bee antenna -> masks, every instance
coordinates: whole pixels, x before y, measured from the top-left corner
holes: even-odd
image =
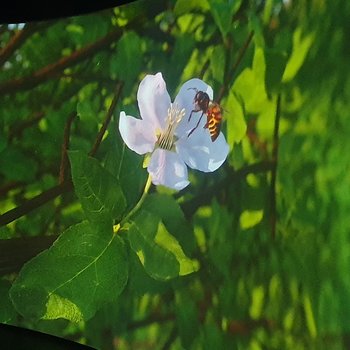
[[[186,90],[191,90],[191,89],[196,91],[197,93],[198,91],[198,89],[196,88],[191,87],[193,88],[189,88]]]

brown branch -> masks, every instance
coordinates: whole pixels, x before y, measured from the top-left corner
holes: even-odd
[[[66,174],[68,166],[68,158],[67,151],[69,148],[70,137],[71,127],[73,121],[76,116],[76,112],[73,112],[68,118],[65,125],[64,132],[64,137],[61,152],[61,159],[59,175],[59,184],[61,184],[66,181]]]
[[[240,50],[237,58],[231,69],[230,73],[226,75],[226,78],[224,83],[222,86],[218,95],[217,102],[219,103],[223,97],[224,97],[228,90],[231,82],[233,81],[233,77],[246,52],[253,37],[254,33],[254,31],[250,32],[244,44],[241,48]]]
[[[31,89],[55,76],[66,68],[85,60],[99,51],[108,47],[122,35],[122,31],[119,27],[115,29],[102,38],[93,43],[73,52],[70,56],[63,57],[56,62],[46,66],[33,73],[32,75],[7,81],[1,84],[0,85],[0,95],[4,95],[14,93],[20,91],[25,91]]]
[[[35,23],[29,23],[25,25],[25,27],[21,30],[16,32],[11,38],[7,45],[0,50],[0,66],[2,66],[11,56],[27,39],[28,38],[38,30],[47,25],[45,22],[44,26],[41,22],[41,24]]]
[[[2,275],[19,271],[25,263],[37,255],[44,250],[50,247],[52,244],[58,237],[56,234],[52,236],[46,236],[24,237],[20,238],[4,239],[0,240],[0,275]]]
[[[23,184],[24,186],[24,182],[18,181],[11,181],[13,182],[9,182],[0,187],[0,198],[4,196],[10,191],[17,188],[22,186]]]
[[[54,199],[60,195],[64,193],[72,190],[73,186],[71,181],[68,181],[53,187],[30,199],[21,204],[21,205],[10,210],[1,215],[0,216],[0,227],[5,225],[29,213],[33,210]]]
[[[281,94],[278,94],[276,105],[275,123],[274,126],[273,143],[272,154],[273,166],[271,172],[271,183],[270,196],[271,204],[270,202],[271,217],[270,215],[271,221],[271,236],[273,240],[276,235],[277,214],[276,205],[276,183],[277,171],[278,159],[279,137],[279,129],[281,110]]]
[[[112,101],[103,124],[100,129],[98,134],[95,140],[95,142],[90,152],[89,151],[89,156],[94,156],[96,153],[102,140],[105,133],[113,115],[118,99],[119,100],[123,85],[124,84],[120,81],[117,85],[113,100]]]

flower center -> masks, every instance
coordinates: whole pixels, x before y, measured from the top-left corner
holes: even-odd
[[[185,109],[180,110],[178,106],[171,104],[168,110],[167,115],[166,125],[164,129],[160,134],[158,138],[157,143],[158,147],[164,149],[168,150],[172,150],[175,142],[176,138],[174,134],[176,129],[178,125],[181,121],[185,114]]]

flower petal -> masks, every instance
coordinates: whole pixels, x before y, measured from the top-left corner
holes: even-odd
[[[123,140],[129,148],[139,154],[144,154],[148,152],[152,152],[155,144],[157,140],[154,128],[152,124],[145,120],[138,119],[131,116],[127,116],[123,110],[120,114],[119,125],[119,129]]]
[[[212,172],[221,166],[226,159],[229,152],[229,147],[224,136],[221,132],[216,140],[212,142],[208,129],[198,128],[188,137],[186,136],[180,139],[176,143],[176,149],[182,159],[189,167],[205,172]]]
[[[199,79],[195,78],[189,80],[183,84],[176,98],[175,99],[174,104],[178,106],[180,110],[184,108],[186,113],[181,122],[177,128],[176,134],[181,137],[194,128],[202,115],[201,111],[197,112],[193,112],[190,121],[188,120],[192,110],[194,110],[194,99],[197,91],[202,91],[207,93],[211,101],[213,98],[213,91],[211,87],[203,81]],[[204,113],[198,128],[203,127],[206,122],[206,116]]]
[[[169,95],[166,89],[166,84],[160,72],[155,75],[147,75],[141,82],[138,89],[137,96],[138,104],[140,112],[141,118],[153,124],[157,128],[163,130],[165,126],[168,108],[170,107],[171,100]]]
[[[177,153],[162,149],[158,148],[153,153],[151,156],[150,162],[148,166],[148,171],[151,176],[153,184],[158,185],[162,185],[173,189],[180,190],[187,186],[189,184],[188,177],[187,168],[185,164],[181,159]]]

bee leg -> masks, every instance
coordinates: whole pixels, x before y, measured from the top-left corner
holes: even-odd
[[[196,130],[199,125],[204,113],[203,111],[195,127],[192,129],[188,135],[188,137]]]
[[[189,116],[188,121],[189,122],[192,116],[193,111],[194,112],[198,112],[196,110],[192,110]]]

